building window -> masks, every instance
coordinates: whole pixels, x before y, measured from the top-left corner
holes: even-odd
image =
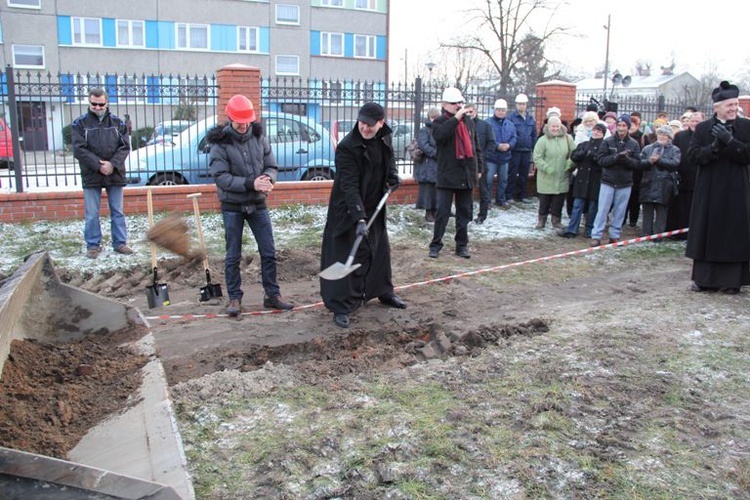
[[[44,68],[45,64],[44,47],[40,45],[12,45],[13,59],[13,63],[14,67],[33,68]]]
[[[177,29],[177,48],[182,49],[200,49],[204,50],[208,49],[209,31],[208,25],[202,24],[196,24],[178,23],[176,27]]]
[[[30,8],[38,9],[41,8],[41,0],[8,0],[7,4],[9,7]]]
[[[343,7],[343,0],[321,0],[321,6],[332,7]]]
[[[276,75],[299,75],[299,57],[292,55],[277,55],[276,58]]]
[[[244,27],[240,26],[238,29],[238,50],[241,52],[258,52],[259,48],[259,38],[260,30],[255,27]]]
[[[354,58],[365,58],[376,59],[376,36],[354,35]]]
[[[128,20],[117,20],[117,47],[129,47],[140,48],[145,47],[144,22],[142,21]]]
[[[297,5],[282,4],[278,4],[276,7],[276,23],[279,24],[300,25],[300,7]]]
[[[321,32],[321,55],[334,56],[344,56],[344,35],[341,33],[337,33]]]
[[[375,10],[376,6],[376,0],[355,0],[355,9],[371,10]]]
[[[101,46],[102,42],[102,35],[101,20],[97,18],[89,18],[73,17],[72,19],[73,45]]]
[[[119,103],[144,103],[146,100],[146,85],[136,77],[120,76],[118,79],[118,87],[117,94]]]

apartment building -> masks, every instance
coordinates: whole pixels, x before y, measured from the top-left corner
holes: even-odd
[[[160,86],[180,84],[200,86],[220,68],[234,63],[260,68],[263,78],[287,77],[304,81],[317,79],[316,88],[344,90],[337,80],[386,82],[388,62],[388,0],[0,0],[0,54],[3,71],[9,66],[25,74],[50,75],[57,85],[44,85],[37,95],[19,95],[16,107],[26,145],[35,149],[54,149],[61,143],[61,127],[50,124],[65,123],[85,109],[85,89],[101,85],[108,89],[113,111],[121,115],[129,110],[116,107],[128,103],[156,106],[175,105],[177,97],[159,92]],[[148,123],[158,121],[164,112],[143,114]],[[43,95],[56,86],[60,95],[55,97]],[[2,84],[7,83],[7,75],[3,75]],[[8,117],[7,109],[0,112]]]

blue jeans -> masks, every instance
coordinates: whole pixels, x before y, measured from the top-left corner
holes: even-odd
[[[508,162],[500,164],[488,162],[486,164],[486,172],[484,180],[486,181],[490,200],[492,197],[492,193],[493,177],[497,174],[498,179],[496,201],[497,205],[503,205],[506,201],[506,191],[508,183]]]
[[[589,237],[591,236],[595,218],[597,213],[598,200],[588,200],[584,198],[575,197],[574,200],[570,216],[570,221],[568,226],[566,232],[574,234],[578,234],[581,219],[585,208],[586,216],[585,236]]]
[[[609,237],[619,239],[621,234],[621,230],[624,219],[626,213],[631,192],[631,186],[616,189],[606,184],[601,184],[598,203],[598,210],[591,236],[594,239],[600,240],[606,224],[610,209],[613,206],[609,229]]]
[[[84,238],[88,249],[100,247],[102,236],[100,221],[100,206],[102,189],[106,189],[110,218],[110,226],[113,249],[127,243],[127,232],[125,216],[123,210],[123,196],[124,186],[106,186],[108,187],[83,188],[85,217],[84,232]]]
[[[244,223],[247,222],[255,238],[261,260],[261,276],[262,284],[266,297],[272,298],[280,296],[280,291],[277,281],[277,265],[271,220],[267,209],[261,209],[250,213],[222,211],[225,230],[226,256],[225,261],[225,278],[229,300],[242,298],[240,267]]]

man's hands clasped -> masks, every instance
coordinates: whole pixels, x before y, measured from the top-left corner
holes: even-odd
[[[711,135],[721,144],[726,146],[730,142],[732,138],[732,134],[730,130],[726,126],[721,123],[717,123],[713,125],[711,131]]]

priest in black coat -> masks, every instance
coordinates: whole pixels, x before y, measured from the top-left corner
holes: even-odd
[[[336,280],[320,279],[320,291],[325,307],[334,313],[334,324],[346,329],[350,324],[349,315],[368,300],[377,297],[384,306],[406,309],[406,303],[394,293],[390,255],[390,249],[386,225],[385,206],[380,212],[368,230],[365,226],[388,188],[396,189],[400,183],[391,140],[391,130],[385,122],[385,111],[378,103],[366,103],[359,111],[357,124],[338,146],[335,154],[336,174],[331,193],[323,236],[321,255],[321,269],[324,270],[336,263],[346,263],[348,255],[358,235],[364,235],[356,253],[353,264],[361,264],[358,268],[344,277]]]
[[[715,112],[712,118],[697,124],[688,152],[689,160],[698,166],[691,212],[686,255],[694,261],[692,275],[694,291],[706,291],[719,290],[732,294],[739,293],[741,286],[750,284],[750,120],[738,117],[739,93],[738,87],[723,80],[712,94]]]

